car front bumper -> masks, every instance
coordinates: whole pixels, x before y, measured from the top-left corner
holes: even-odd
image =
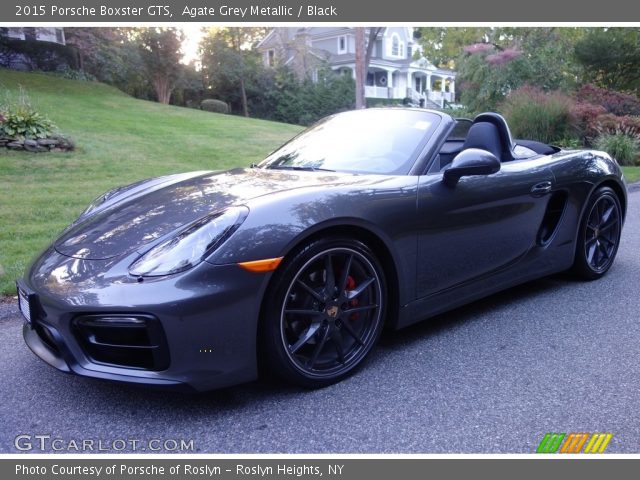
[[[248,272],[235,265],[214,265],[204,262],[186,273],[140,282],[130,278],[125,281],[116,279],[118,267],[109,265],[101,280],[89,280],[92,268],[101,267],[94,261],[70,259],[50,250],[45,257],[55,257],[56,268],[51,269],[51,261],[37,261],[26,278],[17,286],[30,294],[31,321],[26,321],[23,328],[24,341],[38,357],[59,370],[89,377],[175,389],[204,391],[246,382],[257,378],[256,340],[261,300],[269,275]],[[98,359],[87,348],[86,338],[78,334],[76,319],[87,316],[98,317],[124,316],[129,317],[143,316],[157,319],[165,342],[167,363],[159,369],[126,365],[126,353],[119,364]],[[60,265],[68,270],[72,264],[75,271],[85,271],[79,279],[60,274]]]

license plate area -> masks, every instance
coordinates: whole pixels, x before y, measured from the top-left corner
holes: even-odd
[[[33,324],[34,318],[35,318],[33,304],[34,306],[34,300],[35,294],[28,292],[22,285],[18,284],[17,289],[19,309],[21,313],[28,323]]]

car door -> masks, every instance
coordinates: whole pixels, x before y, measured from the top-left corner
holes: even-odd
[[[447,186],[442,182],[443,172],[424,175],[419,180],[417,205],[418,241],[417,299],[478,279],[491,272],[515,264],[534,246],[553,184],[553,175],[543,162],[532,160],[518,160],[502,163],[499,172],[491,175],[463,176],[455,186]]]

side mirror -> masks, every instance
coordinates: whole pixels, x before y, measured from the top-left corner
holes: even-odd
[[[455,186],[461,177],[475,175],[488,175],[496,173],[500,170],[500,161],[491,153],[485,150],[473,148],[469,148],[462,151],[454,158],[449,168],[444,171],[443,179],[443,183],[450,187]]]

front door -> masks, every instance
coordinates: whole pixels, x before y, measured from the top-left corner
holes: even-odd
[[[419,227],[418,244],[417,298],[428,296],[482,277],[516,262],[534,246],[549,197],[544,187],[552,188],[553,174],[538,160],[520,160],[502,163],[500,172],[492,175],[463,177],[455,187],[447,187],[442,182],[442,172],[423,176],[419,180],[417,213]]]

